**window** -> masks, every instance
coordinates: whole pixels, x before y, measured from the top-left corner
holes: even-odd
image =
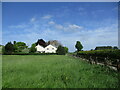
[[[46,49],[49,50],[49,48]]]
[[[54,48],[51,49],[54,50]]]

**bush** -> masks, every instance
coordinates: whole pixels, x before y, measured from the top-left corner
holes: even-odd
[[[8,54],[10,53],[6,53],[3,55],[56,55],[56,53],[28,53],[18,52],[14,52],[16,53]]]
[[[30,51],[28,51],[32,53],[36,52],[36,48],[34,47],[36,47],[36,43],[33,43],[30,48]]]
[[[76,48],[78,52],[82,50],[83,48],[83,47],[80,41],[77,41],[75,47]]]
[[[9,42],[5,45],[4,50],[5,50],[4,53],[8,54],[12,54],[14,51],[14,47],[12,43],[10,42]]]
[[[80,55],[82,55],[80,54],[85,55],[98,56],[103,57],[107,57],[111,58],[118,59],[120,58],[120,50],[95,50],[91,51],[81,51],[76,54]]]
[[[95,62],[96,58],[97,57],[98,62],[106,62],[108,60],[109,62],[117,64],[117,59],[120,59],[120,50],[114,50],[110,49],[112,50],[100,50],[86,51],[79,51],[77,54],[77,56],[88,59],[92,58]],[[106,57],[107,59],[105,59]]]
[[[57,51],[56,51],[58,55],[65,55],[66,53],[66,49],[62,46],[60,45],[57,49]]]

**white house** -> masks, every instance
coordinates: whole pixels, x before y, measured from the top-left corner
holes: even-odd
[[[38,44],[36,47],[38,53],[39,52],[44,53],[42,52],[49,53],[56,53],[57,48],[52,45],[49,45],[45,47],[45,48]]]
[[[52,45],[49,45],[45,47],[45,53],[56,53],[57,48]]]
[[[41,52],[41,53],[45,52],[45,48],[42,46],[38,44],[35,48],[37,49],[37,52]]]

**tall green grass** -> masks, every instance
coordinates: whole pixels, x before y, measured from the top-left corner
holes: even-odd
[[[112,71],[107,68],[108,67],[104,67],[97,65],[91,65],[84,61],[79,59],[75,59],[75,58],[69,56],[55,55],[30,55],[26,56],[18,55],[3,55],[3,63],[2,67],[3,71],[2,76],[3,74],[3,78],[2,82],[3,88],[117,88],[118,86],[118,79],[117,72]]]

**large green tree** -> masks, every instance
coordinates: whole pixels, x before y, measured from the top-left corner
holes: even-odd
[[[15,42],[14,45],[15,52],[23,52],[21,51],[28,47],[26,44],[27,43],[22,42]]]
[[[58,55],[65,55],[67,51],[66,48],[60,45],[59,47],[58,45],[57,51],[56,51]]]
[[[68,48],[66,47],[64,47],[65,51],[65,53],[68,53]]]
[[[83,48],[83,47],[80,41],[77,41],[75,46],[77,50],[77,51],[81,51]]]
[[[12,54],[14,51],[14,47],[12,43],[10,42],[9,42],[5,45],[5,49],[4,47],[5,51],[5,53],[10,54]]]
[[[30,48],[30,51],[28,51],[33,53],[36,52],[36,48],[34,47],[36,47],[36,43],[33,43]]]

